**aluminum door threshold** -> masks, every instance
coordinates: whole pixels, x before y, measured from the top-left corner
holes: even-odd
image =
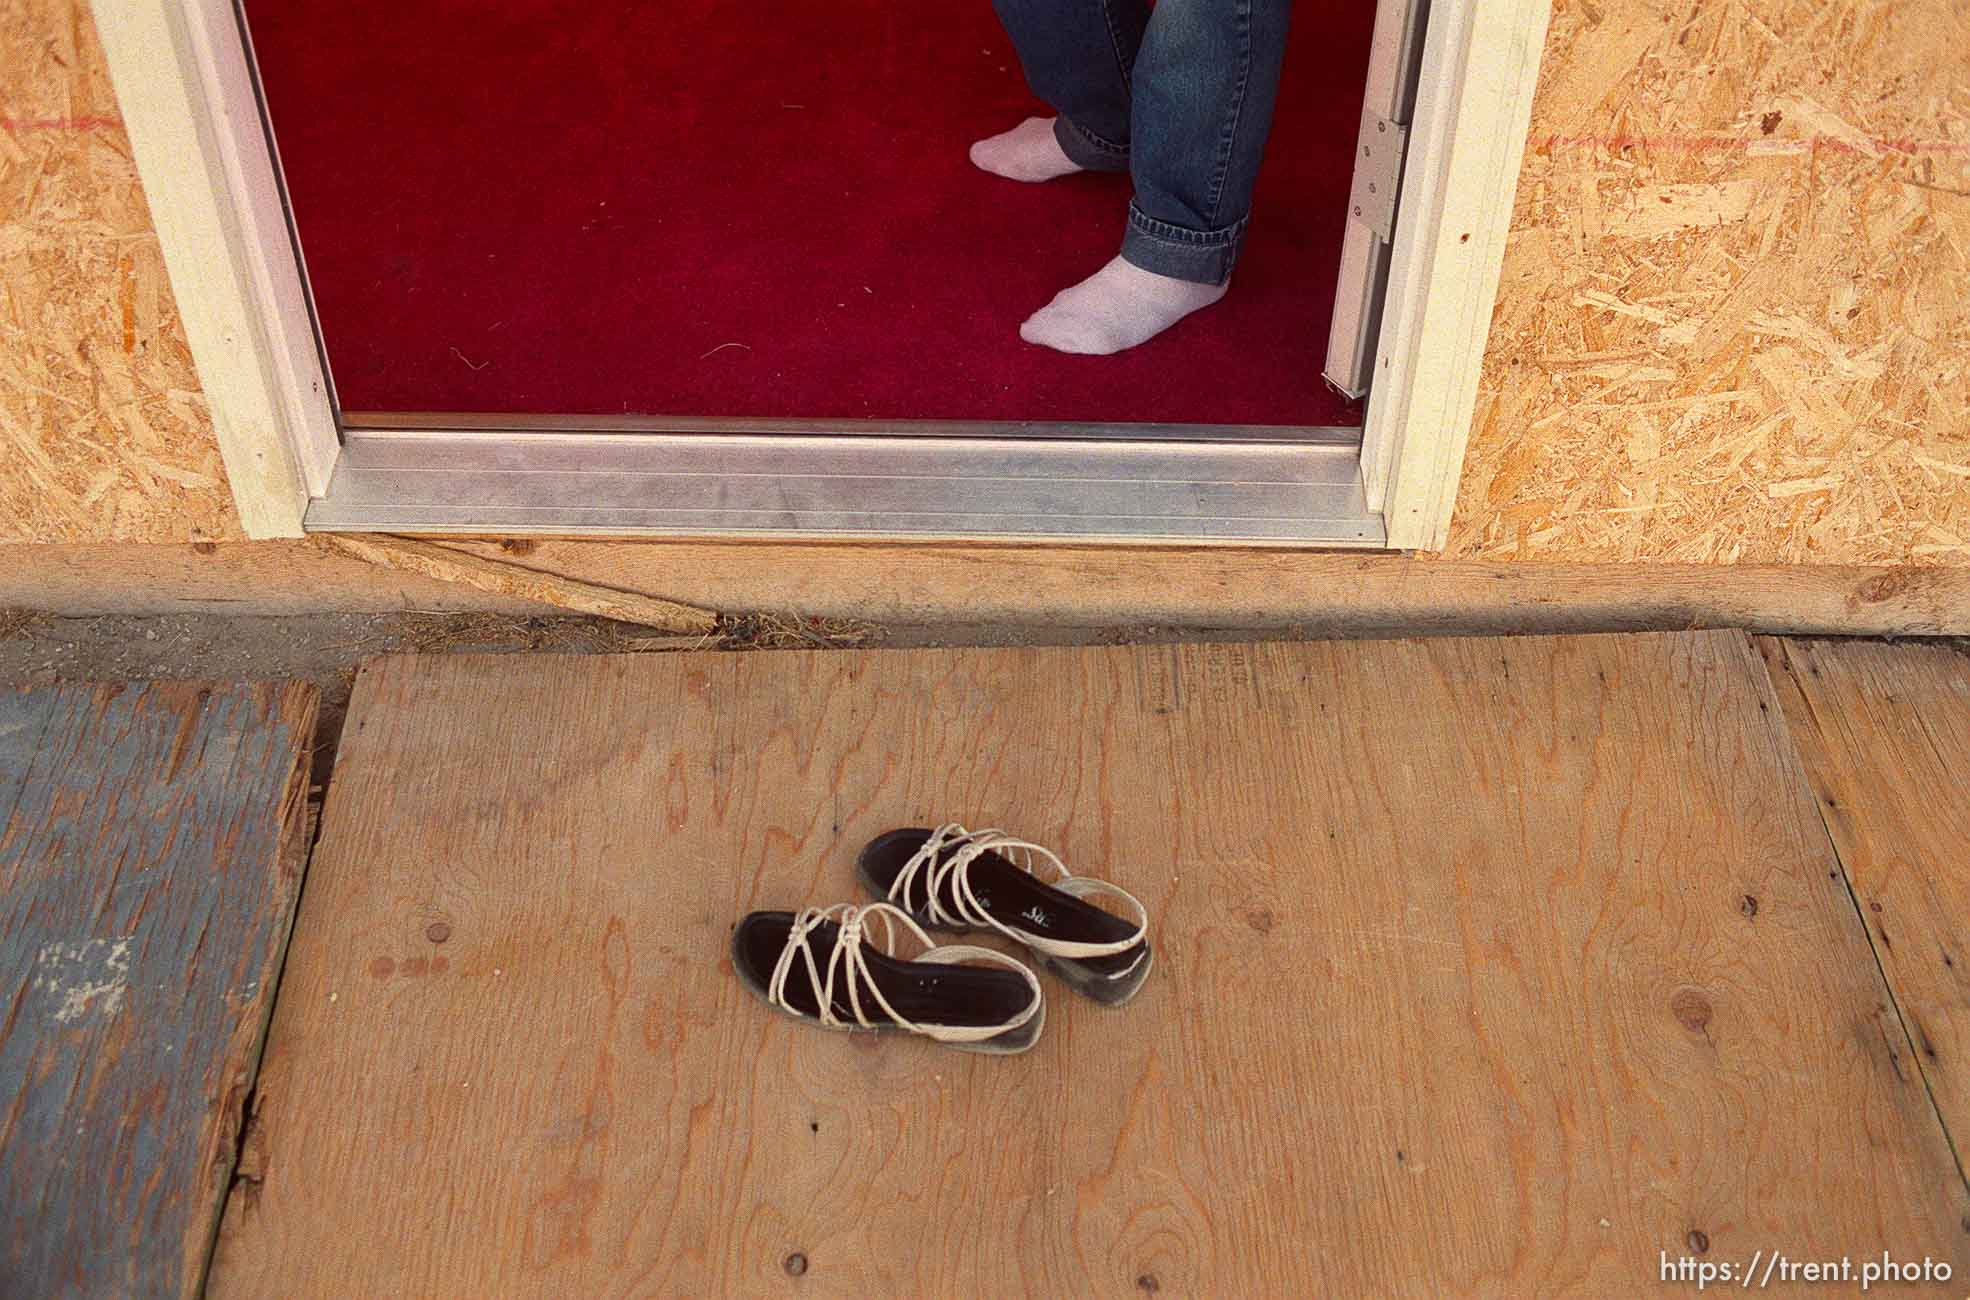
[[[1264,543],[1377,548],[1386,542],[1381,515],[1368,509],[1361,484],[1359,446],[1347,442],[1251,444],[789,434],[468,432],[425,429],[367,429],[348,432],[326,495],[312,503],[305,520],[309,531],[641,536],[764,536],[848,539],[907,538]]]

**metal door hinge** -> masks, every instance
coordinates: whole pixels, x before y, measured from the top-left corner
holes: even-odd
[[[1350,215],[1368,226],[1384,243],[1391,242],[1397,196],[1406,149],[1407,128],[1382,116],[1372,108],[1364,108],[1360,130],[1350,200]]]

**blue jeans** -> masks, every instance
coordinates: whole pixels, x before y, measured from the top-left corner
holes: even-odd
[[[1152,7],[1149,0],[994,0],[994,7],[1015,45],[1029,86],[1057,111],[1056,135],[1068,158],[1086,169],[1130,172],[1135,186],[1121,256],[1143,270],[1214,286],[1228,280],[1249,221],[1251,198],[1277,96],[1292,0],[1161,0]]]

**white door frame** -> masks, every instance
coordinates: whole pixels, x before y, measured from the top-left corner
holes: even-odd
[[[346,451],[293,240],[235,0],[94,0],[92,8],[245,533],[251,537],[299,537],[311,508],[328,496]],[[1455,500],[1550,8],[1550,0],[1437,0],[1430,13],[1399,207],[1389,251],[1389,279],[1360,451],[1359,480],[1350,493],[1372,517],[1343,535],[1264,533],[1252,537],[1429,550],[1443,545]],[[782,517],[757,511],[757,522],[625,531],[773,531]],[[601,430],[561,438],[578,451],[583,438],[620,455],[624,435]],[[490,531],[455,513],[427,526],[436,531]],[[415,510],[392,515],[395,531],[420,531]],[[507,513],[498,531],[526,531],[524,516]],[[1108,535],[1091,525],[1067,531],[1088,541]],[[1317,504],[1329,515],[1346,503],[1329,492]],[[1123,529],[1112,536],[1150,538],[1156,530]],[[1221,530],[1196,540],[1242,540]]]
[[[1370,507],[1382,511],[1391,549],[1438,550],[1446,543],[1465,455],[1550,13],[1550,0],[1434,0],[1428,27],[1390,259],[1388,287],[1364,432],[1363,481]]]

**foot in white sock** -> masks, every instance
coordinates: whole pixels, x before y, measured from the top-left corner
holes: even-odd
[[[974,164],[987,172],[1023,182],[1041,182],[1085,170],[1066,156],[1054,132],[1055,119],[1032,117],[1010,130],[978,142],[971,147],[969,157]]]
[[[1229,286],[1199,284],[1142,270],[1118,256],[1092,277],[1065,290],[1021,326],[1021,339],[1068,353],[1106,355],[1132,348],[1159,334],[1190,313],[1221,300]]]

